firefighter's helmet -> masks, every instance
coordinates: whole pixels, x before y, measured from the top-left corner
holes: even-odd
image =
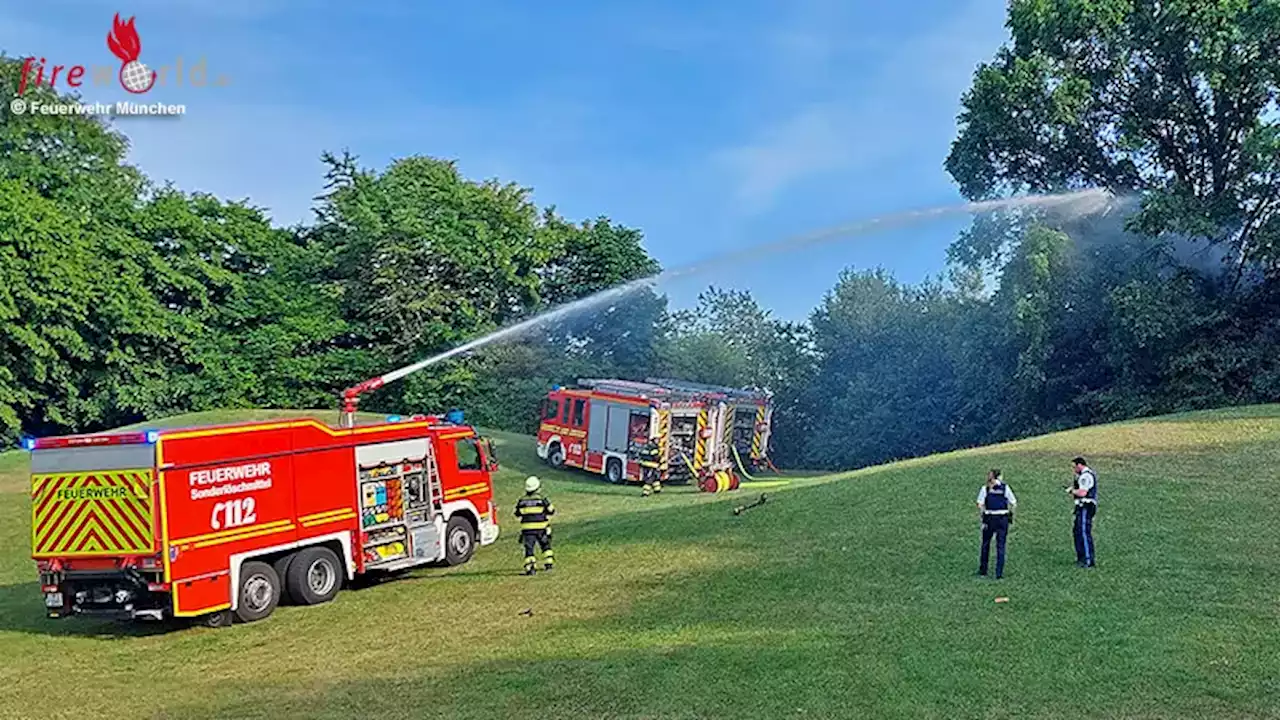
[[[525,482],[525,488],[526,492],[531,493],[538,491],[540,487],[540,480],[535,476],[529,476]]]

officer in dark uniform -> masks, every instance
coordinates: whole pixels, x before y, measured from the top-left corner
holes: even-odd
[[[996,562],[995,575],[996,579],[1002,578],[1006,554],[1006,543],[1008,530],[1013,518],[1013,514],[1017,501],[1011,489],[1004,483],[1000,469],[991,469],[988,474],[987,483],[981,488],[976,500],[982,523],[982,540],[978,575],[987,576],[990,545],[992,538],[996,540]]]
[[[1095,552],[1092,531],[1093,519],[1097,509],[1097,474],[1089,467],[1083,457],[1076,457],[1071,461],[1075,475],[1072,485],[1066,488],[1074,503],[1073,534],[1077,559],[1077,566],[1090,568],[1095,566]]]
[[[638,459],[641,469],[643,483],[642,496],[647,497],[651,494],[661,493],[662,489],[660,474],[660,450],[656,438],[649,438],[639,451]]]
[[[555,563],[551,543],[550,519],[555,513],[554,506],[550,500],[539,492],[541,482],[537,477],[531,476],[525,480],[525,495],[516,503],[515,514],[521,524],[521,539],[524,549],[524,575],[534,575],[536,562],[535,546],[541,545],[546,571],[551,571]]]

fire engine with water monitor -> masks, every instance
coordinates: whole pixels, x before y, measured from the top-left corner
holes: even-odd
[[[770,465],[767,457],[772,417],[771,399],[768,393],[658,378],[640,382],[611,379],[583,379],[576,388],[554,387],[543,401],[536,453],[553,467],[573,467],[604,475],[611,484],[640,481],[639,449],[652,438],[658,446],[659,475],[663,482],[694,482],[707,493],[738,488],[738,471],[745,475],[760,465]]]
[[[500,534],[490,474],[498,468],[490,443],[462,421],[461,412],[358,424],[355,411],[358,395],[420,368],[411,366],[347,389],[338,427],[306,418],[216,426],[26,439],[23,445],[31,451],[32,545],[49,617],[91,614],[130,618],[194,617],[214,626],[265,619],[283,599],[306,605],[329,601],[345,583],[368,573],[396,571],[441,562],[452,565],[468,562],[477,546],[492,544]]]

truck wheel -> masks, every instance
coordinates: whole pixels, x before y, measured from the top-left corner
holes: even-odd
[[[609,482],[613,484],[620,484],[624,481],[623,472],[623,467],[620,461],[616,459],[610,459],[606,466],[606,477]]]
[[[475,530],[467,519],[458,515],[456,515],[449,520],[445,530],[445,559],[447,564],[451,566],[459,565],[469,561],[475,550]]]
[[[263,619],[271,614],[279,602],[281,584],[280,579],[271,565],[257,561],[250,561],[242,565],[237,607],[234,613],[239,620],[246,623]]]
[[[566,459],[563,447],[558,443],[553,445],[548,455],[548,462],[553,468],[560,469],[564,467]]]
[[[290,553],[276,559],[272,562],[272,566],[278,577],[285,581],[281,599],[281,604],[287,603],[299,604],[299,598],[289,589],[287,579],[290,565],[296,556],[294,553]]]
[[[290,564],[286,582],[287,592],[296,602],[303,605],[314,605],[332,600],[342,586],[342,569],[338,556],[331,550],[324,547],[311,547],[298,552]]]

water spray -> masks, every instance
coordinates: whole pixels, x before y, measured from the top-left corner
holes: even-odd
[[[354,427],[359,396],[435,364],[501,340],[515,337],[563,317],[622,298],[641,289],[654,286],[664,281],[704,272],[722,265],[727,261],[746,260],[810,246],[941,216],[1028,207],[1065,207],[1074,216],[1085,216],[1109,211],[1117,198],[1106,189],[1088,189],[1049,195],[1036,195],[951,205],[903,212],[839,226],[727,253],[628,282],[552,309],[418,362],[365,381],[343,390],[341,427]]]

